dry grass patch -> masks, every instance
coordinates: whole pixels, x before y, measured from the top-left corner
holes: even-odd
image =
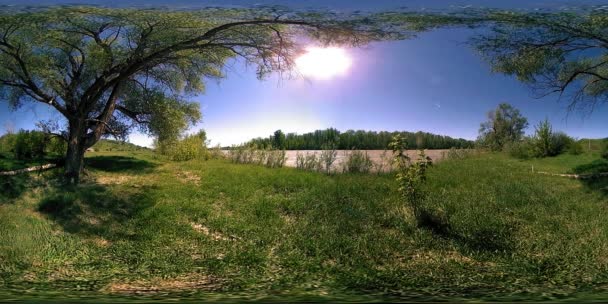
[[[217,231],[213,231],[209,228],[201,224],[200,224],[192,222],[190,224],[192,228],[196,231],[208,236],[212,239],[216,241],[229,241],[240,240],[240,237],[232,235],[227,236]]]
[[[177,179],[184,183],[193,183],[197,185],[200,185],[201,177],[189,171],[181,171],[177,173],[176,174]]]
[[[135,178],[134,176],[126,175],[102,175],[96,177],[96,181],[98,184],[105,185],[119,185],[124,184],[130,182]]]
[[[108,284],[102,291],[112,293],[143,294],[151,294],[161,292],[190,291],[194,290],[201,291],[208,291],[219,290],[222,286],[223,281],[215,277],[196,273],[167,279],[159,278],[155,278],[149,281],[140,280],[128,282],[116,282]]]

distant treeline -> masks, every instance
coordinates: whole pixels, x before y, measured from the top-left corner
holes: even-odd
[[[285,134],[280,130],[275,131],[273,134],[266,138],[255,138],[245,144],[249,146],[254,144],[260,148],[272,148],[292,150],[313,150],[326,149],[330,146],[334,148],[343,150],[350,149],[377,150],[387,149],[390,142],[393,136],[400,134],[407,139],[407,145],[408,149],[436,149],[463,148],[472,148],[475,142],[460,138],[456,139],[448,136],[443,136],[425,132],[399,132],[351,130],[341,132],[334,128],[330,128],[325,130],[317,130],[313,132],[303,134],[289,133]]]

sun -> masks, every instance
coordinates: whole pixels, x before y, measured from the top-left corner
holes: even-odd
[[[345,75],[351,66],[352,64],[352,59],[344,49],[336,47],[329,47],[325,48],[319,47],[309,47],[304,54],[297,58],[295,62],[298,71],[304,76],[324,80],[330,79],[336,76]]]

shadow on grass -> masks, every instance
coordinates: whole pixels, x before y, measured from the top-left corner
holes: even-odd
[[[38,187],[42,187],[58,183],[63,172],[61,168],[53,168],[48,170],[28,172],[10,176],[0,176],[0,205],[9,203],[18,198],[28,191]]]
[[[54,192],[41,200],[38,210],[62,226],[67,232],[91,236],[98,236],[110,240],[124,239],[133,237],[136,233],[135,229],[129,225],[129,221],[142,211],[152,206],[155,202],[147,195],[149,189],[141,188],[136,192],[117,195],[100,185],[82,185],[73,189]]]
[[[608,172],[608,161],[603,159],[597,159],[590,163],[582,165],[575,167],[572,171],[577,174],[595,174],[604,173]],[[597,176],[590,178],[581,180],[582,184],[592,191],[600,193],[605,196],[608,196],[608,177],[604,176]]]
[[[580,165],[576,167],[571,170],[576,174],[594,174],[608,172],[608,161],[601,159],[597,159],[590,163],[582,165]]]
[[[106,172],[119,172],[139,174],[143,174],[151,172],[157,165],[151,162],[133,157],[119,156],[95,156],[86,158],[85,162],[87,167]]]
[[[0,205],[10,202],[13,199],[20,197],[24,192],[28,190],[31,183],[30,180],[30,174],[21,174],[14,176],[0,176]]]
[[[468,224],[462,227],[454,227],[449,217],[445,213],[441,213],[434,210],[422,209],[417,218],[418,227],[429,230],[439,237],[451,240],[470,250],[482,252],[505,253],[511,253],[514,249],[514,243],[513,236],[516,228],[514,224],[497,221],[489,221],[478,224]]]

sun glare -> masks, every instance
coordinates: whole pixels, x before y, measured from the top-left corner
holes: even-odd
[[[343,49],[335,47],[322,48],[320,47],[311,47],[307,49],[306,53],[297,58],[295,62],[298,71],[305,76],[325,80],[341,75],[345,75],[352,64],[352,60],[348,53]]]

